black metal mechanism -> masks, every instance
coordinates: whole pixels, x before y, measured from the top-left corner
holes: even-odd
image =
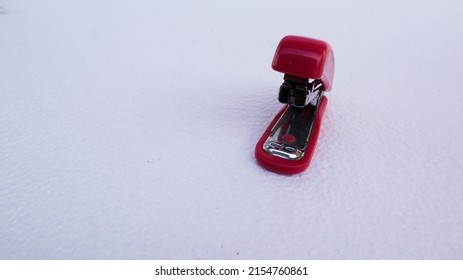
[[[322,93],[322,83],[317,80],[311,81],[307,79],[297,77],[288,75],[285,75],[283,84],[280,87],[278,99],[281,103],[284,103],[298,107],[304,107],[308,105]]]

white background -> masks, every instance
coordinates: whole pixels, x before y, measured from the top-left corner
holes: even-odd
[[[463,259],[463,24],[460,1],[380,1],[116,1],[0,0],[0,258],[7,259],[262,259]],[[272,71],[270,64],[278,41],[288,33],[326,40],[334,49],[336,64],[335,77],[315,154],[309,169],[299,175],[285,176],[268,172],[256,164],[253,152],[257,140],[281,106],[276,95],[284,74]]]

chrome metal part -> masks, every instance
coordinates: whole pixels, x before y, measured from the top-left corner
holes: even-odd
[[[263,145],[263,150],[268,153],[275,156],[290,160],[298,160],[302,158],[306,150],[314,118],[324,92],[321,83],[317,81],[312,82],[307,85],[310,89],[305,102],[305,106],[288,105],[286,109],[279,119],[275,124]]]
[[[311,85],[311,89],[306,102],[307,105],[310,104],[314,106],[317,106],[318,101],[318,97],[323,94],[323,87],[322,83],[318,81],[314,81],[314,82],[309,85]]]

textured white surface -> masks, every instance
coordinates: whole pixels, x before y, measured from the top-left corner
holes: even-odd
[[[463,5],[456,1],[280,1],[164,1],[58,1],[0,0],[0,258],[114,258],[195,259],[314,258],[318,259],[463,258],[463,22],[460,15]],[[327,40],[333,46],[336,60],[335,79],[313,161],[307,172],[289,177],[267,172],[256,164],[253,153],[255,143],[281,106],[275,97],[283,76],[269,67],[278,41],[289,33]]]

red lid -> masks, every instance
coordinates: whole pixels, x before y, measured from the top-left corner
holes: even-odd
[[[327,91],[331,90],[334,73],[334,56],[331,46],[326,42],[310,38],[290,35],[283,38],[280,42],[276,50],[272,64],[272,68],[277,71],[287,74],[299,77],[313,79],[320,79],[324,86],[324,90]]]

